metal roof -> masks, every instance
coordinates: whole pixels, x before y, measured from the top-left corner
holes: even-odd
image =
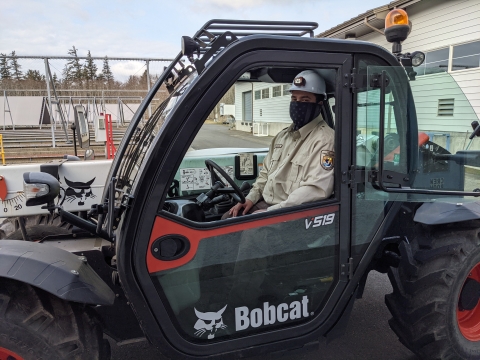
[[[352,34],[356,38],[357,38],[373,31],[375,31],[365,24],[364,22],[366,18],[370,25],[378,29],[384,29],[384,20],[387,13],[394,8],[405,8],[422,0],[396,0],[384,5],[367,11],[330,29],[316,35],[317,38],[328,37],[345,39],[346,34]]]

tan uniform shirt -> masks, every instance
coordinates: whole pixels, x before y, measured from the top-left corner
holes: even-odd
[[[276,135],[271,144],[268,153],[263,162],[263,168],[246,198],[250,200],[255,204],[262,196],[268,204],[273,204],[267,210],[272,210],[319,200],[329,197],[333,191],[334,181],[333,171],[334,159],[334,131],[328,126],[320,115],[297,131],[293,131],[293,124]]]

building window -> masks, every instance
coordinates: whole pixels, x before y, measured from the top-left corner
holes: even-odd
[[[270,97],[270,88],[266,88],[261,90],[262,94],[262,99],[265,99]]]
[[[255,100],[259,100],[261,98],[261,94],[260,90],[256,90],[258,91],[255,91]]]
[[[283,85],[283,93],[284,97],[286,95],[290,95],[290,90],[289,92],[290,84],[285,84],[287,85]]]
[[[447,72],[448,68],[449,51],[449,47],[441,49],[425,53],[426,56],[425,61],[422,65],[415,69],[418,75],[425,75],[443,72]]]
[[[438,113],[437,111],[438,116],[453,116],[454,114],[454,98],[451,98],[447,99],[438,99]]]
[[[276,97],[281,96],[282,92],[281,86],[276,86],[272,88],[272,97]]]
[[[480,41],[455,46],[453,46],[452,67],[452,71],[459,70],[474,68],[480,67]]]

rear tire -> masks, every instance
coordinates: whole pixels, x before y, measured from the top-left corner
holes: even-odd
[[[480,359],[480,338],[476,341],[469,340],[463,335],[459,325],[458,308],[459,297],[467,277],[480,261],[479,222],[469,224],[470,228],[454,224],[433,229],[420,228],[419,234],[411,243],[403,242],[400,245],[401,260],[399,268],[390,268],[388,274],[393,287],[393,293],[385,296],[385,302],[393,317],[388,323],[404,345],[423,359]],[[476,315],[480,327],[479,311]],[[475,308],[480,311],[480,303]]]
[[[10,352],[24,360],[50,359],[55,360],[65,359],[86,360],[105,360],[110,358],[110,348],[107,340],[103,340],[103,331],[92,310],[79,304],[67,302],[32,286],[0,277],[0,354]]]

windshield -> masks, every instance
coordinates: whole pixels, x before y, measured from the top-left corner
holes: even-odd
[[[126,150],[124,155],[121,159],[117,174],[116,195],[116,201],[122,200],[123,195],[130,194],[133,184],[140,169],[153,142],[172,110],[183,95],[185,91],[196,77],[196,71],[189,76],[185,78],[169,96],[164,100],[160,104],[148,119],[140,121],[134,130],[126,146]]]

